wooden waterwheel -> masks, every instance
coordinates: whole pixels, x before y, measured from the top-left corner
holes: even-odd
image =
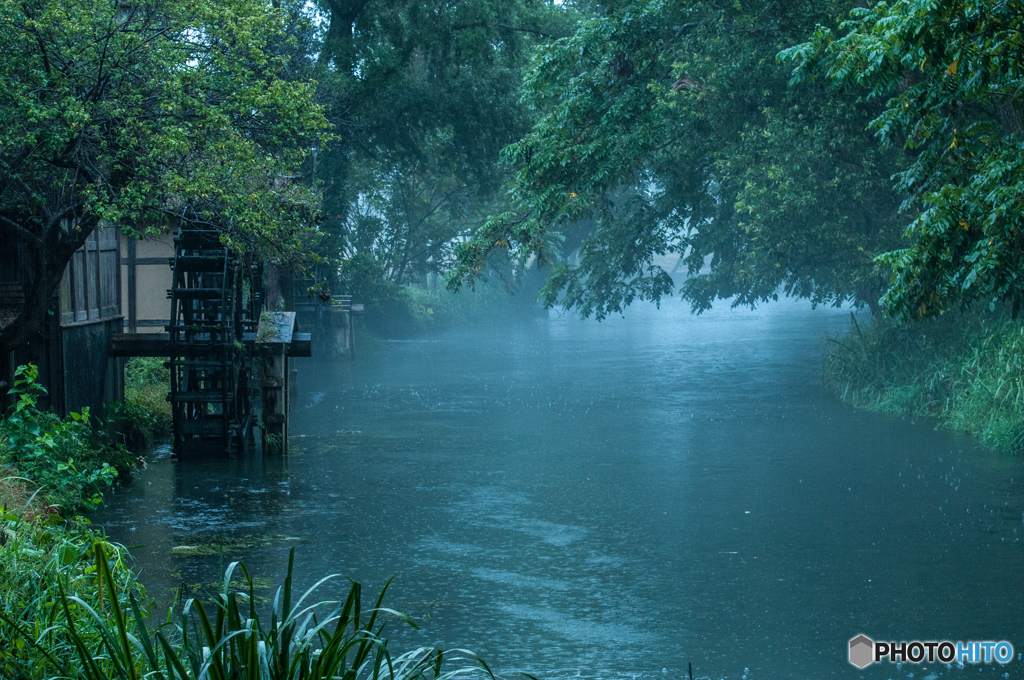
[[[249,377],[252,371],[243,340],[247,330],[252,330],[258,315],[258,287],[253,285],[254,267],[221,243],[217,232],[182,228],[175,240],[175,254],[172,265],[171,310],[169,333],[169,364],[171,372],[171,387],[168,399],[172,406],[175,450],[208,450],[233,451],[242,448],[253,424],[252,396]]]

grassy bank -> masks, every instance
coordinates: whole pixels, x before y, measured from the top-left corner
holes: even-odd
[[[138,460],[121,446],[109,443],[105,434],[94,428],[88,411],[61,418],[37,408],[37,401],[45,389],[36,382],[37,372],[34,366],[19,367],[13,391],[18,398],[13,411],[0,421],[0,593],[0,677],[21,680],[60,676],[76,678],[78,664],[73,643],[63,624],[71,620],[89,645],[98,641],[96,627],[91,625],[88,610],[109,611],[116,601],[126,604],[127,593],[143,594],[126,562],[124,549],[106,541],[93,530],[83,515],[100,505],[103,491],[117,480],[127,478]],[[96,578],[97,555],[102,553],[109,565],[110,584],[117,585],[113,600],[109,585],[104,593]],[[65,602],[72,603],[67,612],[62,609]]]
[[[843,338],[830,338],[825,359],[826,383],[841,399],[857,407],[889,413],[934,416],[942,427],[971,434],[987,445],[1000,451],[1017,453],[1024,450],[1024,325],[1004,315],[960,314],[949,313],[935,320],[902,326],[886,319],[878,323],[858,323],[853,319],[850,332]]]

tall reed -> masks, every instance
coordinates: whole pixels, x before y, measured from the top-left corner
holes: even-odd
[[[902,326],[887,320],[865,327],[851,315],[851,331],[843,338],[830,338],[825,361],[826,384],[843,400],[855,406],[889,413],[934,416],[943,427],[969,433],[991,447],[1007,452],[1024,451],[1024,327],[1017,321],[1003,315],[968,314],[948,314],[935,320]]]

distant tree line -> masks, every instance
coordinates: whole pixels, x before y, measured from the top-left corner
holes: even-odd
[[[320,27],[306,44],[305,61],[339,138],[317,161],[316,175],[323,185],[324,223],[333,254],[341,258],[339,286],[348,286],[357,297],[378,296],[388,285],[421,284],[453,267],[453,247],[483,224],[487,216],[504,205],[505,170],[500,163],[500,150],[527,134],[536,116],[521,99],[521,85],[535,48],[571,34],[581,13],[572,3],[560,4],[547,0],[455,0],[443,3],[370,0],[321,0],[315,12]],[[309,13],[308,3],[294,1],[293,12]]]

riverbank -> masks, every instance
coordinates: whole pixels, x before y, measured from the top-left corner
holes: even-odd
[[[986,445],[1004,453],[1020,453],[1024,448],[1024,326],[1005,315],[949,313],[937,319],[908,325],[901,325],[886,319],[879,322],[858,323],[851,315],[851,329],[844,337],[829,337],[824,363],[826,385],[843,401],[859,408],[892,414],[934,417],[942,428],[970,434]]]
[[[127,607],[129,593],[145,600],[145,593],[125,561],[127,554],[123,547],[107,541],[90,524],[84,515],[101,505],[103,492],[119,479],[129,478],[139,460],[93,427],[88,411],[60,418],[35,406],[44,389],[36,382],[37,372],[34,366],[19,367],[13,392],[19,396],[13,412],[0,421],[0,593],[0,676],[17,680],[32,680],[54,676],[77,677],[79,662],[74,643],[65,624],[70,619],[83,642],[93,647],[102,635],[89,611],[110,612],[114,602]],[[106,592],[97,577],[97,564],[103,560],[109,565]]]
[[[129,480],[138,459],[92,424],[88,411],[61,418],[36,407],[45,389],[37,383],[36,366],[20,366],[13,391],[18,399],[13,412],[0,419],[0,606],[0,676],[8,680],[41,680],[56,677],[90,680],[166,677],[188,680],[213,677],[258,677],[268,680],[327,680],[340,677],[401,680],[455,677],[473,668],[490,677],[485,664],[473,654],[459,650],[447,655],[435,646],[419,647],[393,655],[381,634],[387,621],[396,619],[415,624],[403,614],[381,609],[386,585],[371,607],[361,606],[361,585],[348,581],[339,598],[311,604],[307,599],[314,589],[299,598],[292,595],[293,548],[283,586],[278,591],[269,618],[257,615],[256,581],[241,563],[228,564],[216,593],[205,599],[175,600],[165,619],[156,614],[124,547],[110,541],[84,516],[102,504],[103,493],[117,480]],[[318,585],[334,579],[332,591],[342,579],[337,575],[321,579]],[[463,668],[442,672],[446,659],[448,668],[462,664]]]
[[[516,280],[509,271],[506,278],[495,272],[478,280],[475,286],[453,293],[446,288],[442,277],[431,275],[424,282],[400,284],[391,281],[372,256],[364,253],[345,261],[343,268],[345,292],[351,295],[353,302],[365,305],[361,326],[375,339],[405,339],[450,331],[457,326],[492,323],[499,319],[516,318],[537,313],[538,308],[534,296],[540,285],[535,269],[528,272],[523,280]]]

